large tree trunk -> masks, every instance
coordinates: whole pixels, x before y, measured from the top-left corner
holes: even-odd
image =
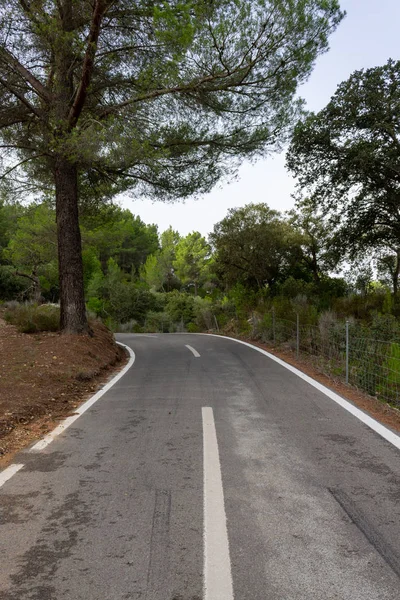
[[[60,322],[61,330],[66,333],[85,333],[89,332],[85,306],[81,241],[78,211],[78,197],[77,168],[63,157],[57,157],[55,164],[56,212],[58,244],[59,278],[60,288]]]

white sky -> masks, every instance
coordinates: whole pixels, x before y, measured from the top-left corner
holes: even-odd
[[[309,80],[300,90],[300,95],[307,100],[307,109],[317,111],[326,105],[340,83],[348,78],[351,73],[358,69],[383,65],[389,58],[400,59],[400,0],[341,0],[341,8],[347,11],[347,16],[330,40],[331,49],[317,60],[317,64]],[[239,179],[214,190],[198,200],[188,200],[184,203],[164,204],[160,202],[154,203],[147,200],[136,200],[120,197],[121,204],[129,209],[147,223],[156,223],[161,233],[171,225],[183,235],[195,230],[207,235],[213,228],[214,224],[224,218],[229,208],[242,206],[251,202],[265,202],[272,208],[283,211],[291,208],[294,203],[291,195],[294,190],[295,181],[285,169],[285,153],[272,156],[253,165],[244,162],[239,172]]]

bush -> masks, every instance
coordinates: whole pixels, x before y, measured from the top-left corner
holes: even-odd
[[[171,328],[171,322],[170,318],[168,314],[164,312],[157,312],[149,311],[147,314],[144,329],[145,332],[153,333],[156,332],[169,332]]]
[[[48,331],[58,331],[60,327],[60,310],[59,306],[47,304],[42,305],[32,304],[19,304],[7,309],[5,316],[6,321],[16,326],[21,333],[34,333]]]
[[[138,324],[136,320],[133,319],[129,321],[124,323],[122,323],[114,324],[113,331],[120,333],[139,333],[143,332],[143,328]]]
[[[196,324],[191,322],[187,324],[187,331],[190,333],[199,333],[201,332],[201,328]]]
[[[20,295],[28,286],[26,282],[22,280],[22,278],[16,276],[12,267],[0,265],[0,300],[12,300],[18,297],[22,297]]]
[[[211,300],[212,299],[196,297],[194,300],[194,305],[195,321],[188,324],[188,332],[189,330],[189,325],[195,326],[197,330],[190,331],[194,333],[214,329],[215,329],[215,322],[213,312],[213,304]]]
[[[194,300],[193,296],[175,290],[167,294],[168,297],[165,311],[169,316],[171,321],[175,323],[180,323],[184,325],[194,320]]]

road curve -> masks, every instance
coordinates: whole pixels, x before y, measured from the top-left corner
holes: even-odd
[[[23,451],[14,462],[25,465],[0,487],[0,600],[398,600],[400,596],[400,451],[333,401],[288,370],[254,350],[228,339],[206,336],[167,334],[152,336],[121,334],[118,339],[133,348],[137,358],[132,368],[62,434],[41,452]]]

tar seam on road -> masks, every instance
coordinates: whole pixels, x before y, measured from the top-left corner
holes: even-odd
[[[78,408],[73,416],[68,417],[58,426],[41,440],[31,447],[30,452],[36,452],[44,449],[59,435],[63,432],[96,402],[128,371],[135,361],[135,355],[132,349],[125,345],[118,342],[116,342],[127,350],[130,356],[128,363],[118,374],[93,396]]]
[[[290,371],[308,383],[328,397],[369,427],[383,438],[400,450],[400,437],[377,421],[331,390],[305,374],[296,368],[264,350],[244,341],[229,337],[215,334],[189,334],[192,335],[207,335],[233,341],[246,346],[261,353]]]
[[[199,357],[200,357],[200,355],[193,347],[189,345],[185,345],[185,347],[189,349],[193,354],[196,358]]]
[[[204,479],[204,600],[234,600],[227,527],[221,471],[216,431],[212,407],[202,407],[203,433]]]

